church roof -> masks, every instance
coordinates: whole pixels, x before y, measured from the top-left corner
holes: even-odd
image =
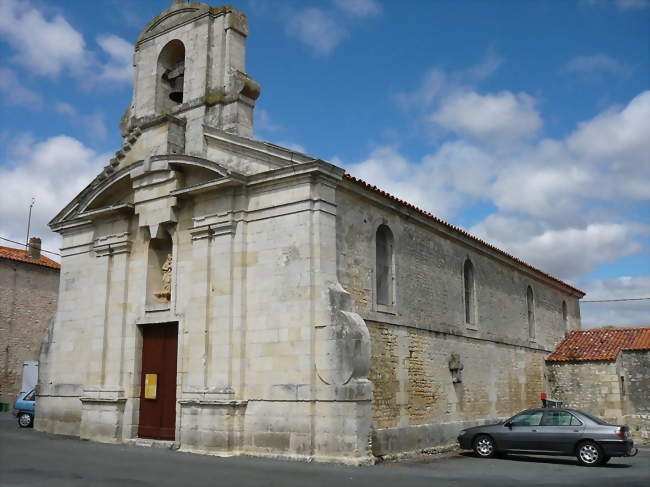
[[[518,258],[470,234],[466,231],[443,220],[435,216],[429,212],[419,208],[409,202],[402,200],[391,194],[379,188],[351,175],[346,173],[344,177],[349,180],[367,189],[379,194],[400,204],[432,220],[441,225],[461,234],[466,237],[496,252],[537,273],[570,289],[584,297],[585,292],[568,284],[560,279],[540,270]]]
[[[574,330],[559,344],[555,351],[548,356],[546,362],[586,361],[595,361],[599,360],[610,361],[616,360],[622,350],[650,350],[650,327],[630,327],[628,328],[614,328],[596,329]]]
[[[28,257],[26,250],[0,246],[0,259],[4,259],[47,267],[59,270],[61,266],[60,264],[49,258],[41,255],[39,259],[37,260]]]

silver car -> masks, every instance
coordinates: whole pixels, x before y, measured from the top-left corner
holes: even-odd
[[[559,408],[540,408],[523,411],[502,423],[465,429],[459,433],[458,439],[461,449],[474,450],[477,456],[487,458],[508,453],[519,453],[576,456],[580,464],[587,466],[594,466],[605,463],[612,457],[633,456],[638,452],[629,436],[629,427],[609,424],[598,418],[578,410]]]

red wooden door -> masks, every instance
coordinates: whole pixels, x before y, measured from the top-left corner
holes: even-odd
[[[142,326],[143,338],[140,409],[138,437],[165,440],[175,440],[176,386],[178,323],[172,324]],[[147,394],[145,394],[145,385],[147,375],[149,375]],[[151,386],[155,383],[155,387]]]

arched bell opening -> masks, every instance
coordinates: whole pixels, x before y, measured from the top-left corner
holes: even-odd
[[[157,107],[159,113],[164,113],[172,109],[184,101],[184,82],[185,60],[185,45],[179,40],[173,40],[166,44],[159,54],[157,66]]]

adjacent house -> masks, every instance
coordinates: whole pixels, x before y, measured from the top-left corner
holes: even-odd
[[[42,341],[46,334],[49,323],[56,311],[59,287],[60,264],[41,254],[41,241],[37,238],[31,238],[29,250],[0,246],[0,337],[0,403],[11,405],[21,391],[25,362],[29,362],[30,371],[38,360]],[[35,382],[26,376],[25,387],[33,386]]]
[[[629,425],[633,433],[647,439],[650,432],[650,327],[573,330],[546,359],[548,381],[551,394],[566,406],[582,410],[600,417],[610,422]]]

